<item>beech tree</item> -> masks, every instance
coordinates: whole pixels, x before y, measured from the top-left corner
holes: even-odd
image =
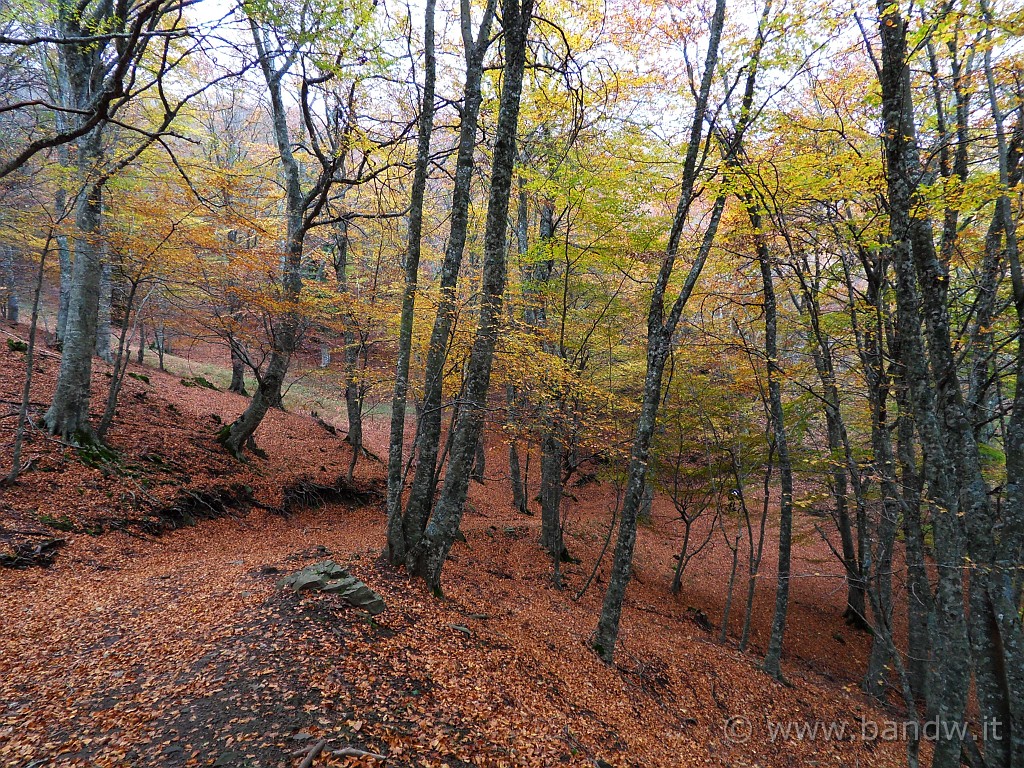
[[[463,0],[460,5],[465,78],[459,123],[459,133],[450,216],[449,236],[441,269],[439,302],[431,333],[424,374],[424,389],[415,439],[416,469],[402,518],[402,533],[398,534],[397,523],[390,524],[388,549],[393,563],[404,562],[411,572],[416,566],[414,552],[417,548],[428,520],[436,488],[442,424],[444,371],[456,307],[455,295],[468,232],[472,177],[474,168],[484,60],[490,41],[490,32],[495,10],[495,0],[487,0],[477,31],[474,36],[470,2]],[[391,449],[398,450],[392,438]],[[398,488],[391,490],[394,499]],[[392,510],[393,521],[398,511]]]
[[[516,137],[529,31],[533,13],[533,0],[502,0],[504,69],[498,121],[495,132],[484,242],[483,280],[479,321],[467,369],[463,401],[453,428],[454,436],[444,483],[419,545],[415,550],[416,570],[436,593],[441,591],[440,580],[444,562],[457,534],[464,506],[470,474],[481,432],[489,387],[492,362],[501,320],[506,277],[506,252],[507,222],[515,159]]]
[[[101,230],[104,185],[167,130],[184,104],[159,90],[159,115],[153,125],[137,130],[134,144],[113,158],[106,157],[105,134],[111,111],[154,87],[184,59],[171,42],[188,34],[182,23],[183,5],[169,2],[131,3],[124,0],[115,3],[97,1],[73,6],[60,2],[54,10],[52,30],[25,38],[3,41],[10,45],[41,45],[54,46],[61,103],[55,106],[70,127],[30,143],[0,168],[0,174],[12,171],[45,148],[74,141],[78,190],[75,211],[74,263],[69,292],[60,373],[51,405],[44,418],[49,431],[70,442],[87,442],[93,439],[89,416],[92,357],[96,347],[99,301],[103,272]],[[142,76],[141,61],[151,47],[158,47],[156,74]],[[143,83],[126,91],[125,81]]]
[[[322,47],[333,41],[366,42],[372,15],[370,6],[343,7],[327,2],[315,8],[291,9],[285,6],[252,4],[245,7],[258,63],[267,90],[272,131],[284,180],[285,233],[279,289],[279,308],[272,321],[270,355],[249,405],[235,420],[220,431],[218,438],[229,451],[240,456],[247,446],[254,445],[253,436],[269,409],[280,405],[286,374],[307,322],[300,303],[303,278],[304,243],[310,228],[323,223],[333,185],[354,182],[342,176],[350,149],[346,136],[354,123],[352,99],[332,102],[329,90],[339,72],[322,58]],[[318,170],[309,184],[295,152],[285,95],[291,76],[297,81],[299,107],[309,152]],[[323,118],[314,115],[326,103],[329,112]]]

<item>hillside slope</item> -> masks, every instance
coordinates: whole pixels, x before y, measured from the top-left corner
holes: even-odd
[[[899,719],[864,700],[855,684],[867,650],[867,639],[843,626],[841,578],[806,520],[801,520],[793,604],[785,665],[789,688],[758,672],[758,649],[770,618],[771,572],[759,595],[753,653],[718,644],[698,610],[719,621],[727,567],[721,546],[696,562],[676,599],[666,589],[679,536],[668,505],[656,504],[652,524],[640,533],[636,581],[630,586],[616,666],[604,666],[587,647],[603,594],[600,580],[576,600],[606,537],[612,493],[599,483],[572,489],[567,544],[580,563],[565,566],[566,589],[556,589],[537,545],[539,519],[514,512],[501,471],[504,446],[494,437],[486,485],[473,485],[463,528],[467,541],[457,545],[445,572],[446,600],[433,600],[419,583],[380,564],[384,516],[377,496],[383,468],[370,459],[359,464],[355,490],[336,483],[349,460],[348,446],[305,415],[274,412],[256,437],[269,456],[244,465],[224,456],[212,439],[214,428],[244,405],[240,397],[182,384],[178,378],[134,367],[151,381],[128,380],[119,425],[110,436],[118,456],[111,461],[82,458],[34,431],[27,453],[36,461],[19,486],[2,492],[0,536],[10,543],[19,532],[67,539],[51,568],[0,569],[0,764],[15,766],[298,766],[304,749],[328,737],[330,750],[351,747],[387,755],[389,766],[537,765],[696,766],[903,765],[903,743],[861,739],[860,723]],[[389,609],[372,620],[328,595],[296,596],[275,587],[280,575],[330,556],[383,595]],[[234,494],[214,518],[156,536],[141,522],[182,499],[232,487]],[[849,730],[826,737],[771,736],[775,724],[836,722]],[[16,399],[23,358],[0,351],[0,382],[6,405]],[[58,360],[50,354],[40,360],[33,414],[38,417],[52,387]],[[377,765],[376,758],[322,755],[314,765]],[[370,437],[383,444],[385,423],[370,422]],[[8,445],[13,418],[3,419],[0,440]],[[298,500],[283,489],[315,489]]]

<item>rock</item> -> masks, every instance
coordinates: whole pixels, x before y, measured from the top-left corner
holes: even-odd
[[[297,593],[304,590],[315,590],[337,595],[351,606],[365,610],[372,615],[376,615],[386,610],[386,605],[381,597],[360,580],[348,573],[346,569],[331,560],[326,560],[306,567],[296,573],[279,580],[278,588],[290,588]]]

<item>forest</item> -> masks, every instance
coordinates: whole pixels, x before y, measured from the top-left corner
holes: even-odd
[[[1024,214],[1024,5],[1017,0],[602,0],[0,0],[0,739],[0,764],[18,768],[52,766],[904,766],[1024,768],[1024,282],[1016,227]]]

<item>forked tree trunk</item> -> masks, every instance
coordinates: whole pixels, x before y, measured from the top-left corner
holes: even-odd
[[[466,78],[460,124],[460,132],[452,200],[449,237],[441,270],[439,303],[430,339],[425,367],[424,392],[416,439],[417,465],[403,517],[403,534],[407,568],[415,571],[417,558],[412,552],[418,546],[429,516],[438,478],[438,460],[442,427],[444,371],[456,310],[456,292],[468,231],[471,184],[474,166],[479,112],[482,99],[481,88],[484,55],[490,42],[490,30],[494,15],[495,0],[488,0],[475,41],[472,34],[469,0],[462,0],[462,22],[466,61]]]
[[[662,394],[662,378],[678,320],[702,270],[716,233],[725,201],[721,195],[716,199],[698,252],[684,284],[666,317],[665,294],[669,286],[700,169],[698,163],[712,82],[717,68],[719,46],[725,19],[725,0],[716,0],[704,69],[696,102],[682,177],[682,188],[663,262],[652,293],[648,318],[647,357],[642,403],[634,438],[622,511],[611,573],[593,643],[594,649],[605,662],[612,663],[618,636],[622,605],[630,577],[637,530],[637,518],[642,499],[651,444]]]
[[[442,568],[459,529],[474,455],[481,436],[494,351],[501,319],[506,277],[506,229],[515,157],[515,147],[529,29],[532,21],[533,0],[502,0],[504,56],[505,62],[498,120],[495,132],[490,188],[485,226],[483,275],[479,322],[467,368],[463,401],[454,428],[454,437],[444,484],[419,546],[415,551],[417,573],[422,576],[435,593],[439,594]]]
[[[254,434],[270,408],[280,407],[285,377],[299,338],[301,319],[298,306],[302,288],[301,266],[306,229],[307,201],[302,189],[302,172],[293,154],[281,84],[292,59],[279,70],[274,70],[273,53],[266,50],[261,31],[254,19],[249,20],[269,95],[273,128],[285,181],[285,201],[287,225],[286,249],[282,259],[281,296],[286,308],[272,325],[273,346],[269,362],[258,383],[258,388],[245,411],[233,422],[220,431],[217,438],[234,456],[240,456],[253,441]],[[329,184],[321,187],[319,199],[329,191]]]

